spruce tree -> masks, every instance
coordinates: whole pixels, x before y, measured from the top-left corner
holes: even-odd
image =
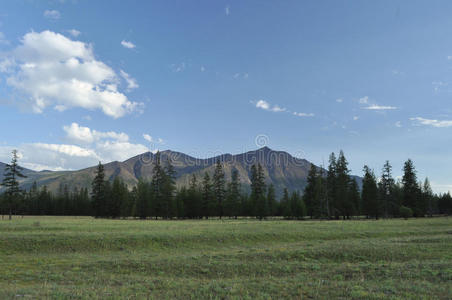
[[[107,210],[106,203],[106,185],[105,178],[104,167],[101,162],[99,162],[92,184],[92,188],[91,195],[94,211],[95,217],[102,217],[106,216],[106,208]]]
[[[201,216],[206,218],[207,220],[212,214],[212,208],[211,210],[212,205],[213,193],[211,180],[209,174],[205,172],[202,185],[202,195],[201,212]]]
[[[317,167],[313,164],[311,164],[310,170],[308,174],[307,180],[307,184],[304,190],[303,199],[304,202],[306,206],[308,217],[309,215],[312,219],[314,215],[314,207],[316,200],[316,184],[318,183],[317,176]]]
[[[395,183],[392,177],[392,167],[387,159],[383,167],[382,173],[379,184],[379,193],[381,200],[382,212],[384,217],[387,218],[392,214],[394,214],[394,211],[398,211],[398,207],[395,207],[394,198],[394,185]]]
[[[282,216],[287,219],[292,217],[292,210],[291,208],[289,194],[287,188],[284,188],[283,192],[283,196],[280,202],[281,202],[281,204]]]
[[[18,203],[21,192],[19,185],[19,178],[23,178],[27,177],[22,173],[23,168],[18,165],[18,157],[17,150],[14,149],[12,152],[12,159],[10,164],[7,164],[4,170],[4,176],[3,180],[1,184],[6,189],[4,195],[7,205],[9,212],[9,220],[13,219],[12,218],[12,214],[13,208]]]
[[[219,159],[218,159],[216,163],[216,165],[213,177],[213,182],[214,196],[217,208],[216,211],[216,215],[218,215],[221,219],[224,213],[224,204],[226,191],[225,186],[225,175],[222,164],[221,163]]]
[[[228,185],[227,198],[227,206],[226,204],[227,215],[230,217],[235,217],[236,220],[238,216],[241,212],[241,207],[240,182],[239,173],[235,168],[232,172],[231,177],[231,181]]]
[[[275,189],[273,185],[274,184],[270,184],[267,190],[267,199],[268,215],[273,216],[275,216],[277,212],[277,204],[275,194]]]
[[[166,219],[170,219],[176,215],[176,211],[175,198],[174,198],[176,190],[176,182],[175,184],[176,173],[172,164],[170,160],[167,160],[167,164],[165,169],[163,173],[162,199],[163,205],[163,215]]]
[[[369,217],[374,217],[378,220],[380,213],[380,207],[378,201],[378,190],[375,176],[372,170],[368,166],[364,166],[364,173],[362,192],[362,206],[365,214]]]
[[[408,159],[405,163],[403,168],[404,174],[402,179],[403,187],[403,199],[402,204],[407,207],[412,209],[415,217],[424,216],[424,212],[419,202],[419,195],[420,197],[419,187],[417,181],[416,171],[415,170],[414,165],[411,159]]]
[[[327,174],[326,184],[327,188],[326,195],[326,205],[328,218],[332,218],[336,213],[336,186],[337,185],[336,180],[337,175],[336,174],[336,158],[334,153],[333,151],[330,155],[329,160],[329,164]]]
[[[350,179],[349,174],[348,163],[346,159],[342,150],[341,150],[338,157],[336,165],[336,203],[335,201],[336,219],[339,215],[343,215],[343,219],[350,217],[352,209],[352,205],[351,205],[348,193]]]

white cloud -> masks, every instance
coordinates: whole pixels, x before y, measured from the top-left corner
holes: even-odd
[[[256,102],[251,102],[256,105],[254,107],[259,108],[267,111],[276,112],[282,112],[289,113],[296,116],[301,117],[312,117],[315,115],[312,113],[308,113],[291,111],[281,107],[278,105],[272,105],[268,102],[264,100],[259,100]]]
[[[45,17],[49,19],[55,20],[60,19],[61,15],[59,11],[57,10],[45,10],[43,14],[44,16]]]
[[[452,56],[447,56],[447,60],[452,60]]]
[[[10,153],[13,148],[19,149],[20,155],[20,164],[34,170],[74,170],[88,167],[96,165],[99,161],[106,163],[113,161],[123,161],[132,157],[149,151],[149,148],[144,145],[131,143],[127,134],[110,131],[106,132],[97,131],[89,128],[80,126],[76,123],[73,123],[69,126],[64,126],[64,130],[69,141],[76,144],[55,144],[38,142],[34,143],[25,143],[16,147],[0,146],[0,161],[10,161]]]
[[[200,70],[201,72],[205,72],[206,70],[204,66],[201,66]]]
[[[156,140],[151,136],[148,134],[143,134],[143,138],[147,141],[151,143],[158,144],[163,144],[165,143],[163,139],[161,138],[157,138],[157,140]]]
[[[229,16],[230,14],[230,7],[228,6],[225,7],[225,12],[226,16]]]
[[[360,104],[367,104],[369,100],[369,97],[367,96],[360,98],[359,101]]]
[[[233,76],[234,80],[235,79],[239,78],[240,74],[241,73],[235,73]]]
[[[402,126],[401,121],[397,121],[395,124],[396,127],[401,128]]]
[[[441,120],[431,119],[427,119],[420,117],[412,117],[414,118],[410,118],[410,120],[415,121],[419,124],[422,125],[430,126],[438,128],[451,127],[452,127],[452,120]]]
[[[359,119],[359,117],[357,116],[353,116],[353,120],[355,121]]]
[[[122,46],[129,49],[133,49],[137,46],[136,45],[129,41],[122,40],[121,43]]]
[[[373,104],[375,105],[370,105],[366,107],[361,108],[363,109],[370,110],[393,110],[397,109],[397,107],[389,106],[383,106],[377,105]]]
[[[153,141],[152,137],[148,134],[143,134],[143,138],[147,141],[149,142],[153,142]]]
[[[433,81],[432,84],[435,94],[436,93],[440,92],[441,88],[447,86],[448,84],[444,82],[440,81]]]
[[[0,68],[0,71],[8,73],[7,84],[27,96],[32,108],[35,113],[42,113],[46,107],[51,106],[60,111],[73,107],[79,107],[91,110],[100,109],[107,115],[116,118],[139,109],[143,104],[130,101],[125,94],[118,91],[118,77],[114,70],[104,63],[96,59],[91,45],[78,41],[74,41],[60,34],[49,31],[44,31],[40,33],[34,32],[27,33],[21,40],[21,45],[14,49],[0,64],[1,66],[7,62],[13,65],[7,68]]]
[[[130,92],[130,90],[138,88],[139,86],[134,78],[129,75],[129,74],[122,70],[120,70],[120,74],[126,82],[127,84],[127,88]]]
[[[246,72],[243,76],[244,79],[248,79],[249,78],[249,74],[247,73]]]
[[[312,113],[307,113],[297,112],[293,112],[293,115],[300,117],[314,117],[314,114]]]
[[[342,103],[343,101],[343,99],[341,98],[339,98],[337,99],[336,100],[337,103]]]
[[[115,131],[104,132],[93,130],[87,127],[83,127],[76,123],[73,123],[69,126],[64,126],[63,128],[67,135],[67,138],[73,142],[78,143],[84,144],[88,144],[106,139],[110,139],[114,140],[118,142],[128,142],[129,138],[128,134],[113,132]]]
[[[0,45],[9,45],[9,41],[5,38],[5,36],[3,32],[0,32]]]
[[[172,64],[170,67],[172,71],[178,73],[184,71],[186,67],[186,63],[184,62],[183,62],[179,64]]]
[[[69,33],[74,37],[78,37],[81,33],[81,32],[75,29],[71,29],[67,31],[69,32],[67,33]]]

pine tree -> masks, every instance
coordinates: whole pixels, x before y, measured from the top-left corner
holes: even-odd
[[[426,211],[429,216],[432,217],[435,210],[434,203],[434,197],[432,189],[429,182],[428,178],[425,178],[423,185],[422,191],[422,195],[423,199],[422,202],[426,208]]]
[[[311,166],[307,179],[307,184],[304,190],[303,199],[304,202],[306,206],[308,217],[309,215],[312,219],[314,215],[314,207],[316,200],[316,186],[318,182],[317,177],[317,167],[313,164],[311,164]]]
[[[23,173],[22,175],[23,168],[18,165],[18,157],[17,150],[14,149],[12,152],[12,158],[11,163],[6,165],[4,172],[4,177],[1,185],[5,187],[5,191],[4,195],[9,211],[9,220],[13,219],[12,218],[12,214],[13,208],[17,203],[21,195],[21,191],[19,185],[19,181],[18,183],[19,178],[27,178]]]
[[[379,184],[379,194],[381,199],[382,211],[385,218],[388,218],[390,214],[394,214],[395,211],[398,211],[398,207],[393,207],[395,206],[394,199],[394,185],[395,183],[392,177],[392,167],[388,161],[386,161],[383,167],[382,173]]]
[[[94,179],[92,183],[92,188],[91,195],[95,216],[96,217],[102,217],[106,216],[106,184],[105,179],[104,166],[99,162]]]
[[[205,172],[203,181],[202,186],[202,195],[201,212],[201,216],[206,218],[207,220],[212,214],[211,204],[213,197],[212,185],[209,174]]]
[[[268,214],[271,216],[275,216],[277,212],[277,204],[275,194],[275,189],[273,185],[274,184],[270,184],[267,190],[267,200]]]
[[[327,188],[326,195],[326,205],[328,218],[330,218],[334,215],[336,214],[335,208],[336,206],[336,180],[337,182],[336,177],[337,177],[336,172],[336,158],[334,152],[330,154],[329,160],[329,164],[327,174],[326,184]]]
[[[166,204],[164,200],[163,191],[163,187],[166,174],[161,164],[160,157],[160,151],[155,154],[153,165],[153,174],[151,182],[151,188],[150,192],[152,201],[151,202],[151,210],[156,219],[160,216],[163,217],[166,212]]]
[[[365,214],[369,217],[374,217],[378,220],[380,213],[380,209],[378,201],[378,192],[376,180],[375,176],[372,170],[368,166],[364,166],[364,173],[362,193],[362,206]]]
[[[168,159],[166,167],[163,173],[163,184],[162,188],[163,216],[168,219],[173,218],[176,214],[176,209],[175,198],[174,198],[176,190],[176,186],[175,181],[176,173],[172,164]]]
[[[291,208],[289,194],[287,188],[284,188],[283,192],[283,196],[280,202],[281,202],[281,204],[282,216],[287,219],[292,217],[292,210]]]
[[[349,203],[351,206],[351,215],[358,215],[360,211],[360,207],[361,199],[359,188],[357,183],[355,179],[351,178],[349,185],[348,198],[349,196]]]
[[[224,204],[226,191],[225,186],[225,175],[223,170],[223,166],[218,158],[216,165],[213,177],[213,182],[214,196],[217,208],[216,213],[220,218],[221,219],[224,213]]]
[[[237,216],[241,213],[240,209],[241,207],[240,182],[239,173],[235,168],[232,172],[231,177],[231,181],[228,185],[226,210],[229,217],[235,217],[237,220]]]
[[[402,204],[407,207],[413,209],[414,216],[418,217],[420,216],[424,216],[424,211],[419,202],[420,202],[419,195],[420,197],[419,187],[417,181],[416,171],[415,170],[414,165],[411,159],[408,159],[405,163],[403,168],[404,174],[402,179],[403,187],[403,199]]]
[[[265,195],[266,188],[265,183],[265,177],[263,169],[260,163],[251,167],[251,200],[253,204],[254,210],[255,211],[254,215],[261,220],[267,216],[268,216],[268,210],[267,203]]]
[[[352,208],[348,194],[348,190],[350,179],[348,165],[347,161],[342,150],[341,150],[338,157],[336,165],[336,200],[335,205],[336,217],[337,219],[339,215],[343,215],[343,219],[350,217]]]

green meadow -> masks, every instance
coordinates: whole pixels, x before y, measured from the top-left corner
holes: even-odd
[[[253,219],[165,221],[161,220],[110,220],[85,217],[26,217],[15,217],[12,221],[0,220],[0,299],[18,298],[73,299],[202,299],[279,299],[284,298],[307,299],[452,299],[452,218],[439,218],[338,221],[297,221],[275,220],[258,221]]]

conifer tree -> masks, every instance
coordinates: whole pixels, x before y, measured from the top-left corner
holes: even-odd
[[[412,160],[408,159],[405,163],[403,168],[404,174],[402,179],[403,187],[403,199],[402,204],[407,207],[412,209],[414,216],[418,217],[420,216],[424,216],[424,211],[422,205],[418,202],[420,202],[420,195],[419,186],[417,182],[417,178],[415,169]]]
[[[287,219],[290,218],[291,218],[292,214],[289,195],[287,188],[284,188],[283,192],[283,196],[280,202],[281,202],[281,204],[282,216]]]
[[[341,150],[338,157],[336,165],[336,203],[335,201],[336,219],[339,215],[343,215],[343,219],[350,217],[352,208],[348,194],[350,178],[349,175],[348,163],[346,159],[342,150]]]
[[[12,214],[13,208],[18,202],[21,195],[21,191],[19,185],[19,178],[23,178],[27,177],[22,173],[23,168],[18,165],[18,157],[17,150],[14,149],[12,152],[12,159],[10,164],[7,164],[4,170],[4,177],[1,185],[5,187],[5,191],[4,196],[8,207],[9,213],[9,220],[13,219],[12,218]]]
[[[106,215],[106,186],[105,178],[104,167],[100,161],[96,170],[96,174],[92,183],[92,188],[91,195],[95,216],[96,217],[105,217]]]
[[[174,199],[176,188],[175,179],[176,173],[172,164],[168,159],[166,167],[163,173],[162,199],[163,205],[163,215],[166,219],[170,219],[176,215],[176,211],[175,198]]]
[[[225,186],[225,175],[222,164],[221,163],[219,159],[218,159],[216,163],[216,165],[213,177],[213,184],[214,196],[216,204],[216,213],[220,218],[221,219],[224,213],[224,204],[226,191]]]
[[[268,215],[273,216],[275,216],[277,212],[277,204],[275,194],[275,189],[273,184],[270,184],[267,190],[267,199]]]
[[[231,181],[228,185],[227,198],[227,206],[226,204],[227,215],[230,217],[235,217],[236,220],[238,216],[241,212],[241,203],[240,186],[240,182],[239,173],[235,168],[232,172],[231,177]]]
[[[398,211],[398,207],[395,207],[394,198],[394,185],[395,183],[392,177],[392,167],[387,159],[383,167],[382,173],[379,184],[379,193],[381,200],[380,202],[382,207],[382,213],[385,218],[388,218],[390,214],[394,214],[394,211]]]
[[[378,192],[376,180],[375,176],[372,170],[368,166],[364,166],[364,173],[362,193],[362,204],[364,212],[368,217],[374,217],[378,220],[380,213],[380,207],[378,201]]]
[[[211,180],[209,174],[205,172],[202,185],[202,196],[201,211],[201,215],[207,219],[212,215],[212,205],[213,193]]]
[[[307,184],[304,190],[303,199],[304,202],[306,206],[308,217],[309,215],[312,219],[314,215],[314,207],[316,200],[316,186],[318,182],[317,177],[317,167],[313,164],[311,164],[310,170],[308,174],[307,180]]]
[[[332,218],[336,213],[335,209],[336,205],[336,180],[336,167],[336,158],[334,153],[333,151],[330,155],[329,160],[329,164],[327,174],[326,184],[327,188],[326,199],[326,203],[328,218]]]

